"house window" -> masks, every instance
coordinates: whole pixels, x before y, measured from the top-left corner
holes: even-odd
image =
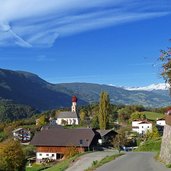
[[[39,154],[39,156],[42,156],[42,154]]]
[[[46,154],[46,156],[49,156],[49,154]]]
[[[80,145],[83,145],[83,140],[81,138],[80,143]]]
[[[149,126],[148,127],[149,129]]]
[[[143,126],[142,127],[143,129]]]
[[[54,154],[50,155],[53,157],[54,157]]]

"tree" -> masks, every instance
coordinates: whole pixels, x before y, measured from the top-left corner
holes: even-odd
[[[38,120],[38,126],[43,126],[47,123],[47,119],[45,115],[44,115],[40,116],[40,118]]]
[[[134,112],[130,109],[131,108],[127,106],[123,108],[118,110],[118,118],[119,122],[123,123],[124,122],[128,122],[128,121],[130,118],[132,112]]]
[[[131,114],[131,121],[140,119],[140,117],[141,113],[139,112],[135,112]]]
[[[160,60],[162,61],[162,65],[163,69],[162,73],[161,73],[165,80],[165,81],[169,83],[170,86],[171,84],[171,48],[166,49],[168,50],[161,50]]]
[[[80,124],[83,125],[84,125],[86,117],[86,113],[82,108],[80,111],[80,115],[79,113],[80,117]]]
[[[127,145],[128,142],[126,137],[126,133],[124,129],[120,129],[122,130],[118,131],[118,133],[113,140],[113,142],[112,143],[114,148],[118,149],[118,150],[120,154],[121,148],[121,147]]]
[[[160,135],[158,131],[157,127],[154,126],[153,129],[152,134],[152,138],[155,139],[159,138],[160,136]]]
[[[100,96],[99,109],[99,113],[98,117],[100,129],[104,130],[107,129],[107,128],[109,124],[109,120],[110,106],[110,101],[109,96],[106,92],[102,92]]]
[[[94,114],[91,121],[91,127],[97,129],[99,128],[99,124],[98,115],[96,114]]]
[[[145,135],[145,139],[146,141],[149,140],[154,140],[160,137],[160,135],[158,131],[157,127],[153,126],[153,127],[152,131],[148,130],[147,131]]]
[[[21,170],[21,168],[23,164],[24,159],[24,155],[20,144],[19,143],[19,142],[12,140],[8,140],[7,142],[0,144],[0,170],[5,171],[14,171]]]

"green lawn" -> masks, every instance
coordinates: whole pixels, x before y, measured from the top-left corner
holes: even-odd
[[[154,121],[158,119],[156,118],[160,119],[164,117],[164,114],[160,113],[152,112],[147,112],[149,111],[145,112],[141,112],[146,115],[146,118],[150,120],[154,120]]]
[[[87,151],[86,153],[82,153],[78,154],[75,156],[71,158],[67,159],[66,159],[51,167],[43,171],[65,171],[73,161],[77,159],[81,156],[88,153]]]
[[[46,169],[48,167],[43,166],[40,164],[33,164],[32,167],[26,167],[26,169],[24,170],[29,171],[40,171]]]
[[[155,152],[159,152],[160,151],[161,143],[161,138],[154,140],[149,140],[147,141],[143,144],[138,147],[139,148],[134,151],[146,151]]]
[[[77,155],[69,159],[64,159],[66,160],[61,161],[58,163],[52,166],[43,166],[40,164],[33,164],[32,167],[26,167],[26,171],[63,171],[67,169],[72,162],[81,156],[87,153],[90,153],[88,152],[84,153],[78,154]]]

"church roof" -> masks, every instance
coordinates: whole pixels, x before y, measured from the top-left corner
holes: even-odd
[[[60,112],[57,118],[78,118],[78,116],[76,112],[72,112],[66,111],[64,112]]]

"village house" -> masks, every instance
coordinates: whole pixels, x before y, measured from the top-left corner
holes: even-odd
[[[152,131],[152,123],[146,120],[142,121],[143,120],[134,120],[136,121],[132,121],[132,131],[136,132],[140,134],[144,134],[148,131]]]
[[[112,145],[113,138],[117,135],[117,131],[116,133],[115,131],[110,129],[111,130],[101,130],[99,129],[95,131],[99,133],[101,137],[98,141],[99,144],[103,146],[106,146],[107,147]]]
[[[31,142],[32,145],[36,146],[36,161],[39,162],[46,158],[54,160],[58,160],[64,158],[65,156],[64,157],[66,150],[70,147],[77,147],[75,148],[79,151],[77,152],[83,152],[91,149],[97,146],[100,135],[95,133],[92,129],[86,128],[88,129],[74,129],[54,128],[52,129],[45,129],[37,133],[36,133]]]
[[[68,111],[60,112],[57,118],[56,123],[59,125],[79,125],[79,119],[76,108],[77,104],[77,97],[75,96],[72,97],[72,102],[71,111]]]
[[[163,126],[167,125],[166,124],[165,119],[157,119],[156,121],[156,125]]]
[[[31,132],[29,130],[22,128],[18,128],[12,131],[12,132],[14,139],[14,140],[18,140],[22,143],[29,142],[31,139]]]

